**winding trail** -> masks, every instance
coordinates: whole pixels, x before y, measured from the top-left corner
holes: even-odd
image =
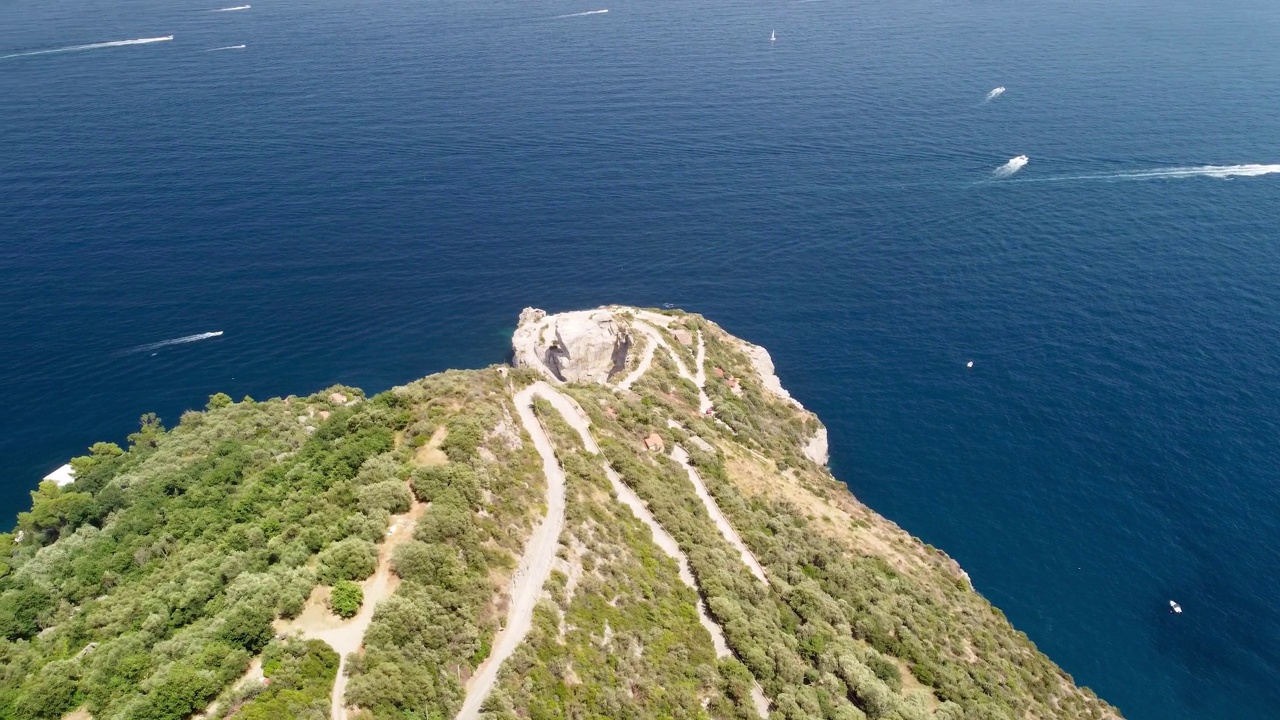
[[[650,342],[638,368],[625,379],[626,387],[619,383],[619,389],[627,389],[644,374],[641,370],[647,370],[652,359],[653,349],[659,345],[665,349],[675,365],[678,373],[681,377],[693,383],[699,390],[699,414],[705,414],[713,406],[704,389],[705,383],[705,343],[700,330],[697,337],[696,372],[691,372],[680,357],[656,328],[648,322],[637,318],[632,325],[650,338]]]
[[[543,464],[543,471],[547,481],[547,514],[531,535],[511,581],[510,602],[506,626],[495,636],[490,654],[467,683],[465,699],[456,720],[477,720],[481,706],[492,690],[502,665],[516,649],[531,629],[534,609],[546,581],[550,575],[565,517],[566,493],[566,477],[556,458],[548,436],[533,412],[532,405],[534,397],[546,398],[572,425],[572,417],[581,417],[577,408],[571,405],[568,399],[542,380],[515,394],[514,400],[520,421],[531,438]]]
[[[651,340],[647,345],[635,370],[616,385],[617,389],[626,391],[648,371],[658,344]]]
[[[412,538],[415,525],[427,508],[427,504],[414,501],[408,513],[392,517],[386,538],[379,547],[377,568],[371,577],[360,583],[364,594],[363,602],[357,615],[348,620],[342,620],[331,612],[318,592],[314,592],[301,614],[291,621],[277,621],[275,628],[278,633],[300,632],[305,638],[323,640],[339,654],[339,667],[332,690],[330,716],[332,720],[346,720],[345,689],[347,682],[346,668],[348,656],[360,650],[364,636],[372,620],[377,604],[393,594],[400,581],[391,570],[391,557],[396,546]]]
[[[704,415],[712,408],[712,404],[705,391],[706,376],[705,373],[705,365],[706,351],[704,338],[700,330],[697,335],[696,366],[694,381],[698,388],[700,400],[700,406],[699,411],[700,415]]]
[[[688,559],[674,538],[660,524],[643,501],[617,474],[592,436],[588,416],[575,401],[545,381],[538,381],[513,396],[520,419],[543,462],[543,472],[547,479],[547,515],[531,536],[512,579],[510,607],[505,628],[495,636],[491,653],[467,683],[465,700],[455,720],[479,720],[481,707],[494,688],[503,663],[512,655],[531,629],[534,608],[553,567],[565,518],[566,478],[545,430],[532,411],[534,397],[546,399],[581,439],[586,452],[601,458],[602,467],[616,496],[650,530],[655,544],[677,562],[679,579],[695,591],[699,621],[710,635],[718,659],[732,656],[721,627],[709,615]],[[626,391],[648,371],[659,345],[669,353],[680,376],[698,386],[701,415],[713,406],[705,392],[705,342],[701,332],[697,335],[696,372],[692,372],[651,322],[666,327],[671,318],[644,312],[632,325],[650,339],[636,368],[614,387]],[[696,490],[721,533],[738,550],[749,570],[762,582],[769,585],[763,569],[720,510],[688,460],[688,454],[677,445],[671,456],[686,469]],[[753,682],[751,697],[760,717],[767,718],[770,704],[758,682]]]
[[[703,333],[698,331],[695,357],[696,369],[691,374],[679,356],[650,322],[667,328],[672,317],[640,310],[634,325],[651,338],[640,366],[626,380],[626,390],[643,375],[641,368],[648,370],[654,347],[661,345],[667,350],[681,376],[695,384],[699,393],[699,415],[706,415],[714,406],[705,391],[706,375],[706,348]],[[678,445],[672,449],[671,457],[684,467],[698,495],[718,529],[728,542],[736,548],[750,571],[767,586],[769,582],[761,565],[721,511],[694,468],[689,464],[687,452]],[[700,597],[698,608],[701,621],[711,632],[718,656],[723,657],[730,653],[719,627],[707,616],[703,602]],[[754,706],[761,718],[768,718],[771,703],[757,680],[753,679],[751,695]],[[643,510],[635,513],[654,529],[655,540],[666,534],[647,512],[639,498],[622,484],[625,490]],[[621,483],[606,462],[606,470],[616,489]],[[683,580],[687,569],[687,560],[681,552],[679,558]],[[686,583],[697,590],[690,571]],[[618,490],[619,498],[631,505],[623,491]],[[675,552],[680,553],[677,545]]]
[[[671,458],[683,467],[708,513],[723,537],[738,551],[743,562],[753,574],[765,585],[770,585],[763,568],[720,509],[696,470],[689,462],[689,456],[681,446],[675,445],[670,454]]]
[[[544,383],[540,383],[554,396],[540,395],[548,399],[569,425],[578,433],[587,451],[602,458],[602,467],[618,499],[629,508],[651,531],[655,544],[678,563],[680,579],[689,587],[697,591],[698,587],[687,558],[676,541],[659,523],[642,500],[621,478],[607,461],[589,430],[590,422],[586,415],[572,399],[560,393]],[[710,633],[718,657],[727,657],[730,652],[721,629],[708,615],[704,603],[699,594],[698,609],[700,622]]]

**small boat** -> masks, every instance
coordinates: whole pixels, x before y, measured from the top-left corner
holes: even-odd
[[[1172,613],[1177,614],[1181,614],[1182,610],[1181,606],[1176,602],[1170,599],[1169,603]]]
[[[771,39],[770,37],[771,43],[776,41],[776,30],[772,30],[774,31],[771,31]]]

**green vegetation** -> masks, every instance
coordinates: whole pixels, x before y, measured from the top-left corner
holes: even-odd
[[[363,591],[359,585],[348,580],[341,580],[335,584],[330,594],[329,607],[335,614],[343,618],[352,618],[359,612],[364,599]]]
[[[545,484],[537,454],[521,438],[512,420],[507,391],[494,372],[483,374],[488,383],[476,382],[476,374],[451,372],[396,390],[400,402],[418,407],[420,420],[411,427],[405,443],[416,447],[443,425],[448,431],[440,447],[449,459],[447,464],[415,468],[409,478],[416,500],[431,503],[418,522],[411,540],[394,548],[390,566],[402,582],[394,596],[378,605],[364,640],[364,655],[351,658],[346,699],[376,720],[450,718],[463,700],[461,678],[484,660],[500,619],[493,598],[514,566],[513,552],[518,552],[530,532]]]
[[[539,404],[539,415],[553,435],[557,453],[568,475],[566,522],[560,555],[563,570],[554,572],[548,587],[552,598],[536,608],[534,627],[520,648],[504,665],[499,689],[489,699],[489,709],[498,717],[560,718],[569,717],[658,718],[750,718],[750,696],[726,697],[722,689],[730,683],[719,669],[709,634],[699,623],[695,604],[698,597],[678,579],[676,564],[651,542],[649,530],[613,499],[598,458],[583,453],[577,434],[565,425],[558,414]],[[703,712],[702,700],[715,701]]]
[[[263,674],[267,684],[263,687],[253,687],[245,697],[232,705],[231,715],[239,720],[277,720],[284,718],[299,720],[329,720],[329,696],[337,672],[339,661],[338,655],[326,644],[317,640],[303,641],[291,638],[271,642],[263,652]]]
[[[100,442],[72,462],[77,480],[66,488],[42,482],[12,532],[0,534],[0,720],[56,719],[79,707],[99,720],[179,720],[217,703],[217,717],[326,719],[340,657],[308,624],[372,616],[360,650],[346,658],[346,700],[363,720],[445,720],[457,714],[468,678],[486,658],[507,613],[507,589],[526,540],[546,511],[542,462],[516,417],[511,394],[536,378],[530,370],[492,369],[438,374],[367,399],[356,389],[336,387],[310,397],[235,402],[221,392],[167,430],[153,414],[144,416],[124,447]],[[576,432],[543,400],[534,406],[568,478],[566,515],[556,563],[527,638],[505,663],[485,708],[487,718],[543,720],[577,718],[740,720],[758,717],[752,694],[757,684],[771,703],[769,720],[1105,720],[1120,716],[1045,658],[970,586],[955,563],[868,510],[802,452],[818,419],[766,391],[736,341],[697,315],[682,315],[676,324],[706,339],[708,394],[716,405],[716,417],[698,415],[698,390],[661,350],[630,395],[588,385],[565,388],[589,416],[602,455],[587,454]],[[717,504],[766,570],[770,584],[760,583],[717,529],[682,467],[639,442],[651,432],[685,448]],[[687,555],[698,590],[690,589],[647,529],[615,496],[603,470],[607,461]],[[380,560],[399,579],[394,594],[366,597],[360,583],[377,573]],[[731,653],[720,659],[698,616],[699,600],[722,630]],[[662,331],[684,363],[693,368],[693,352]],[[267,682],[252,680],[256,660]]]

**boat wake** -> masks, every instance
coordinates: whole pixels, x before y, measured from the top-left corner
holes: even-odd
[[[1026,155],[1019,155],[1011,159],[1006,163],[995,170],[993,174],[996,178],[1004,178],[1009,177],[1021,170],[1027,164],[1029,159]]]
[[[245,49],[247,46],[243,44],[237,45],[229,46],[213,48],[202,51],[205,52],[209,52],[231,50],[236,50]]]
[[[1122,172],[1079,177],[1070,179],[1176,179],[1194,177],[1207,177],[1221,179],[1228,179],[1234,177],[1256,177],[1280,173],[1280,164],[1243,164],[1228,166],[1215,166],[1181,167],[1130,172]]]
[[[215,331],[186,336],[143,345],[132,348],[125,352],[130,353],[134,353],[151,351],[170,346],[191,343],[222,336],[225,331]]]
[[[173,40],[173,35],[169,36],[106,42],[27,52],[6,55],[0,56],[0,60],[20,57],[98,49],[134,45],[146,44]]]
[[[251,9],[252,5],[241,5],[243,6],[238,6],[215,9],[209,12],[226,12],[239,11]]]
[[[1241,164],[1239,165],[1217,166],[1213,165],[1165,168],[1142,170],[1027,179],[1020,182],[1115,181],[1138,180],[1179,179],[1205,177],[1225,180],[1238,177],[1257,177],[1275,174],[1280,174],[1280,164]]]
[[[988,102],[1000,96],[1006,92],[1006,88],[1004,86],[1000,86],[993,89],[986,95],[985,101]]]
[[[576,17],[587,16],[592,15],[605,14],[609,12],[608,8],[607,9],[596,10],[573,13],[561,15],[557,16],[557,19]]]

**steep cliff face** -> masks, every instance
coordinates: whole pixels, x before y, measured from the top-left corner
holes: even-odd
[[[127,450],[103,445],[76,461],[75,483],[43,486],[20,521],[24,538],[0,537],[0,718],[56,718],[74,709],[97,718],[184,718],[194,714],[251,718],[609,718],[938,719],[1117,718],[1115,710],[1075,684],[973,590],[959,566],[860,504],[825,468],[825,428],[780,385],[767,354],[698,316],[615,306],[554,316],[528,308],[512,341],[516,367],[442,373],[366,399],[358,390],[334,387],[310,397],[236,403],[221,395],[168,431],[148,423]]]
[[[549,315],[538,309],[528,308],[520,315],[520,322],[513,337],[514,362],[519,367],[533,367],[559,382],[589,382],[604,383],[622,370],[632,342],[627,322],[607,309]]]

